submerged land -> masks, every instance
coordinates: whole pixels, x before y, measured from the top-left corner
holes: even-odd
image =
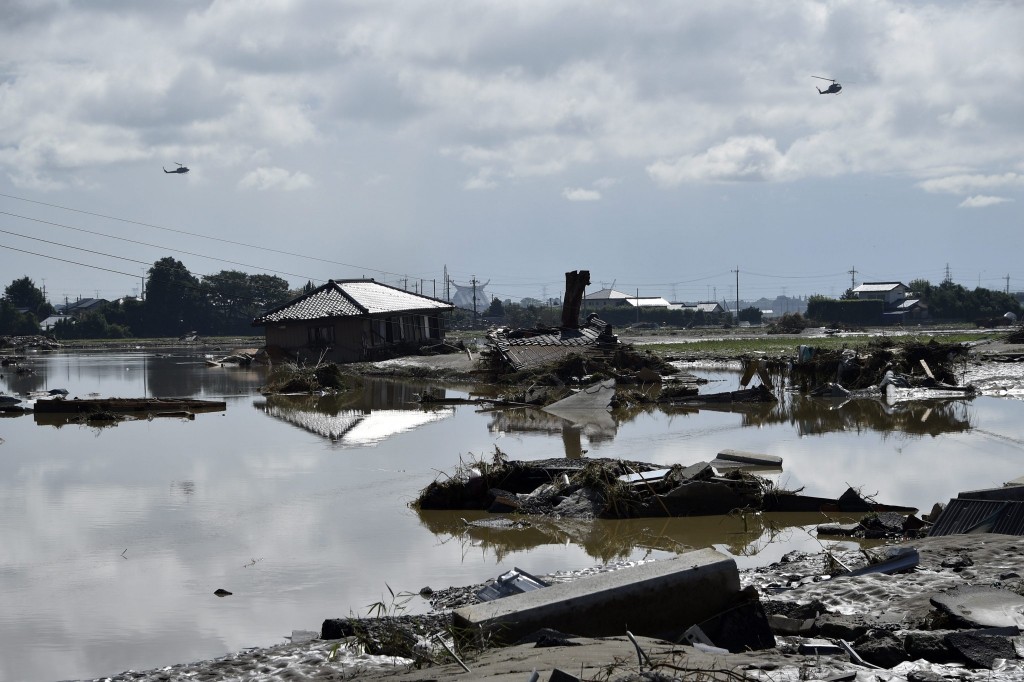
[[[479,586],[454,586],[439,590],[433,617],[419,626],[382,621],[371,638],[365,630],[345,640],[320,639],[321,632],[308,634],[309,640],[233,654],[221,659],[103,678],[117,680],[226,679],[469,679],[528,680],[536,669],[540,680],[549,680],[556,669],[580,679],[623,680],[648,679],[760,680],[855,679],[931,680],[945,679],[1010,680],[1024,678],[1021,637],[1005,633],[980,641],[996,653],[972,661],[949,645],[949,634],[986,629],[943,612],[930,599],[955,587],[986,587],[1006,593],[1005,614],[1024,625],[1024,610],[1010,596],[1024,593],[1020,572],[1024,562],[1024,542],[1020,537],[988,534],[890,540],[889,546],[915,548],[921,559],[910,571],[843,577],[834,563],[851,569],[868,563],[870,557],[858,552],[787,556],[783,562],[741,574],[742,585],[756,590],[775,627],[775,648],[737,653],[710,652],[652,637],[636,637],[636,644],[622,632],[603,637],[577,637],[570,633],[550,633],[545,646],[532,642],[499,648],[459,649],[457,654],[429,641],[412,650],[405,635],[405,648],[381,646],[388,633],[407,632],[423,637],[450,630],[449,613],[468,602]],[[984,394],[1013,396],[1024,393],[1023,345],[1014,343],[1006,332],[950,330],[904,334],[887,330],[866,334],[766,337],[740,330],[660,331],[621,337],[640,355],[684,370],[689,364],[764,361],[768,367],[789,363],[801,345],[816,347],[820,358],[842,358],[844,350],[874,360],[862,362],[849,388],[860,391],[879,383],[896,347],[937,350],[927,363],[940,384],[961,387],[971,385]],[[386,362],[344,367],[340,374],[349,377],[377,375],[495,385],[503,399],[522,398],[524,387],[537,385],[537,374],[501,382],[481,372],[480,360],[485,348],[476,337],[465,337],[462,352],[397,358]],[[573,381],[548,370],[544,402],[556,400],[560,389],[573,389]],[[836,369],[830,364],[817,367],[804,389],[836,381]],[[825,647],[823,641],[834,646],[841,640],[857,644],[860,660]],[[219,340],[210,346],[226,353],[251,345],[250,340]],[[586,571],[576,575],[548,576],[554,580],[585,579]],[[333,371],[320,377],[345,385]],[[964,352],[950,358],[952,346]],[[818,648],[806,648],[809,641],[820,642]],[[914,362],[897,367],[909,372]]]

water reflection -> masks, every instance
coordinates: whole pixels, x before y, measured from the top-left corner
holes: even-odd
[[[784,397],[777,403],[727,403],[673,406],[642,405],[605,412],[587,413],[571,420],[536,409],[517,408],[494,411],[487,428],[493,433],[531,432],[562,436],[566,458],[577,458],[587,452],[582,443],[584,435],[592,446],[610,442],[615,438],[621,426],[644,416],[698,415],[702,413],[737,414],[743,427],[793,426],[801,436],[822,435],[841,432],[892,434],[897,433],[910,437],[963,433],[973,429],[971,400],[960,398],[889,403],[879,398],[846,399],[842,400],[815,398],[793,395]]]
[[[557,524],[532,518],[530,528],[502,531],[465,525],[487,515],[477,512],[412,512],[407,505],[434,478],[456,467],[464,454],[500,448],[514,459],[543,459],[565,455],[637,459],[667,466],[707,460],[726,448],[780,455],[786,468],[778,483],[810,495],[835,496],[849,485],[864,485],[882,501],[926,509],[965,490],[983,488],[1020,476],[1024,441],[1020,402],[985,396],[965,401],[884,404],[818,401],[787,396],[777,405],[721,405],[664,409],[650,405],[566,420],[532,409],[485,411],[475,404],[427,408],[417,402],[429,384],[366,380],[359,391],[341,398],[263,398],[256,390],[264,381],[264,368],[206,367],[202,353],[182,348],[161,356],[126,349],[104,353],[55,353],[32,356],[34,375],[2,374],[0,384],[7,394],[66,387],[72,396],[225,398],[227,410],[188,421],[156,419],[117,429],[38,428],[31,417],[4,419],[0,445],[0,561],[0,679],[32,681],[92,677],[218,656],[248,646],[276,644],[292,628],[315,629],[325,618],[363,612],[389,585],[398,589],[475,584],[518,565],[535,574],[592,567],[595,562],[715,545],[733,554],[741,567],[774,561],[792,549],[820,549],[812,530],[821,515],[635,519]],[[217,600],[212,591],[221,586],[235,593],[231,599]],[[469,389],[449,387],[443,396],[460,398]],[[722,382],[738,382],[738,373],[718,373]]]
[[[590,443],[598,444],[611,441],[617,433],[619,418],[606,411],[590,411],[578,413],[572,420],[533,408],[511,408],[493,411],[487,427],[490,433],[498,435],[511,432],[529,432],[560,436],[563,444],[564,456],[568,458],[580,458],[589,450],[583,448],[582,437],[585,435]]]
[[[778,547],[792,541],[793,536],[811,537],[811,528],[828,521],[851,522],[852,518],[822,513],[759,513],[678,518],[658,518],[615,520],[590,520],[528,516],[505,522],[478,512],[417,511],[420,523],[444,543],[461,543],[464,552],[471,548],[493,555],[496,561],[503,562],[515,553],[527,552],[543,546],[577,545],[597,562],[606,563],[625,559],[641,551],[683,552],[716,545],[737,557],[756,557],[770,547]]]
[[[87,397],[93,395],[104,397],[196,397],[247,394],[264,382],[268,367],[256,365],[245,367],[232,366],[208,367],[203,349],[175,348],[157,354],[134,349],[88,352],[29,353],[22,367],[32,370],[26,373],[4,372],[0,375],[10,393],[25,394],[59,388],[68,389],[70,397]]]
[[[284,395],[269,396],[265,399],[253,401],[253,406],[264,413],[327,439],[340,446],[372,446],[398,434],[413,430],[421,426],[454,416],[455,408],[451,406],[418,403],[421,388],[415,385],[385,381],[368,381],[358,390],[339,395],[310,396]],[[433,394],[438,398],[444,398],[444,392],[434,389]]]

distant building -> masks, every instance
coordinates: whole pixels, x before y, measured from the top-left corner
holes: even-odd
[[[699,302],[694,304],[686,303],[674,303],[670,304],[669,309],[673,310],[690,311],[694,313],[700,312],[706,315],[724,313],[725,309],[717,302]]]
[[[71,316],[77,318],[89,312],[97,311],[108,303],[107,299],[93,298],[84,298],[64,304],[53,306],[58,314]]]
[[[918,298],[907,297],[912,295],[907,286],[899,282],[866,282],[853,289],[853,293],[858,299],[879,300],[884,303],[883,320],[889,323],[900,324],[907,320],[917,320],[929,318],[928,306]]]
[[[451,304],[429,297],[395,288],[369,279],[332,280],[308,293],[272,309],[255,319],[252,325],[265,327],[265,338],[268,349],[276,348],[302,359],[325,359],[337,362],[356,362],[407,350],[411,352],[421,346],[439,343],[443,340],[445,328],[443,314],[454,309]]]
[[[906,298],[908,292],[908,288],[900,282],[865,282],[853,289],[853,295],[860,299],[868,299],[881,300],[886,304],[887,308],[896,304],[902,301]]]
[[[582,304],[582,310],[597,310],[607,308],[656,308],[669,309],[671,304],[665,298],[658,296],[638,296],[626,294],[612,289],[602,289],[593,293],[585,295]]]
[[[40,329],[44,331],[50,331],[59,322],[75,319],[69,315],[52,315],[40,322]]]

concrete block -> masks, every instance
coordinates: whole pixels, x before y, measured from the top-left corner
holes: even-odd
[[[712,549],[701,549],[670,559],[590,576],[581,579],[458,609],[453,613],[455,629],[473,638],[513,642],[541,628],[551,628],[584,636],[622,635],[627,629],[638,635],[662,637],[682,631],[735,605],[740,591],[739,576],[734,559]]]

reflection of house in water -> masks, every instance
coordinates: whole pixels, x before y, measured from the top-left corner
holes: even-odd
[[[267,400],[254,402],[254,406],[265,413],[340,444],[359,446],[373,446],[392,436],[415,429],[420,426],[447,418],[454,414],[454,406],[423,408],[416,404],[410,409],[352,407],[351,402],[344,402],[336,397],[296,396],[268,396]]]
[[[489,432],[534,432],[552,434],[561,434],[566,456],[572,459],[583,455],[582,435],[586,435],[589,442],[594,444],[611,441],[617,433],[617,422],[607,411],[597,411],[581,414],[578,419],[571,420],[536,409],[524,408],[515,408],[495,412],[488,426]]]

